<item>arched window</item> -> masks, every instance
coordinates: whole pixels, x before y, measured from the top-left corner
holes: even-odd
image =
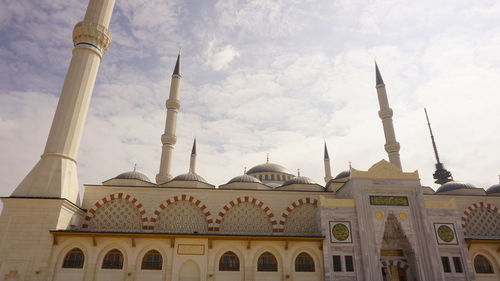
[[[234,253],[230,251],[229,251],[225,253],[224,253],[220,259],[219,264],[219,271],[239,271],[240,269],[240,265],[238,256]]]
[[[268,175],[266,174],[265,176],[264,174],[265,180],[268,180]]]
[[[113,249],[106,254],[103,260],[102,267],[104,269],[122,269],[123,267],[123,254],[117,249]]]
[[[142,260],[141,269],[156,270],[161,270],[163,262],[161,254],[158,251],[154,250],[149,250],[144,256]]]
[[[275,180],[275,175],[273,173],[271,176],[271,180]]]
[[[77,248],[73,248],[75,249],[70,250],[65,256],[62,267],[65,268],[83,268],[84,262],[84,255],[81,249]]]
[[[278,271],[278,266],[277,261],[274,255],[268,252],[264,252],[259,258],[258,261],[258,266],[257,270],[260,271],[267,271],[274,272]]]
[[[474,266],[476,273],[494,273],[491,265],[487,259],[483,256],[481,255],[477,255],[474,259]]]
[[[315,267],[314,262],[312,258],[308,253],[302,252],[296,257],[295,262],[295,271],[298,272],[313,272],[315,271]]]

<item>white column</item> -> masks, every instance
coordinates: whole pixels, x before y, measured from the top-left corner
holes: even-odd
[[[400,144],[396,140],[395,132],[394,130],[392,118],[393,114],[393,110],[389,106],[385,85],[380,74],[379,70],[377,65],[375,63],[376,69],[376,87],[378,96],[379,106],[380,106],[379,115],[382,121],[386,143],[384,147],[387,153],[389,158],[389,162],[394,165],[400,169],[402,169],[399,152],[400,148]]]
[[[78,205],[78,185],[76,161],[90,100],[94,86],[98,69],[103,55],[108,49],[111,42],[111,35],[108,28],[115,0],[90,0],[83,22],[77,23],[73,31],[73,54],[61,93],[44,152],[39,161],[11,195],[15,197],[49,197],[64,198]]]
[[[167,113],[165,129],[164,133],[161,137],[162,147],[162,152],[159,172],[156,176],[156,182],[159,184],[164,183],[172,179],[171,170],[172,157],[174,146],[176,142],[176,134],[175,136],[177,114],[179,110],[180,106],[179,96],[180,94],[181,77],[180,72],[180,53],[179,53],[173,75],[172,75],[169,99],[166,102]]]

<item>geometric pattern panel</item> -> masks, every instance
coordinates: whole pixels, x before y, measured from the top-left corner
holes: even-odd
[[[292,234],[313,234],[317,232],[316,214],[317,208],[312,204],[303,204],[292,211],[288,217],[284,226],[284,232]]]
[[[220,232],[227,233],[243,233],[247,234],[254,233],[273,233],[273,226],[269,219],[268,215],[260,208],[250,202],[242,202],[228,210],[223,217],[223,219],[220,225]]]
[[[105,203],[99,208],[95,212],[93,216],[88,223],[88,228],[94,230],[99,230],[133,232],[142,231],[142,218],[136,206],[132,203],[124,199],[115,199]]]
[[[489,203],[481,202],[476,202],[471,205],[465,209],[462,218],[462,226],[465,236],[483,236],[487,237],[496,236],[500,235],[494,231],[493,225],[496,225],[498,231],[498,216],[500,216],[500,209],[496,206]],[[477,225],[479,224],[475,221],[479,220],[488,221],[492,226],[486,224],[475,229],[472,225]],[[475,217],[471,219],[471,215],[480,209],[486,209],[487,211],[483,210],[473,216]],[[472,234],[469,232],[472,231]]]
[[[467,222],[465,226],[467,236],[480,237],[500,237],[500,214],[497,213],[487,208],[478,208],[469,214]]]
[[[267,227],[267,222],[270,222],[272,228],[272,232],[279,232],[278,223],[273,213],[269,207],[262,201],[258,199],[248,196],[242,196],[236,198],[228,203],[219,211],[218,215],[215,220],[213,231],[220,231],[221,224],[223,221],[227,221],[225,217],[232,209],[239,205],[243,203],[250,203],[245,205],[252,205],[261,210],[258,212],[247,214],[242,214],[243,217],[235,216],[229,219],[237,224],[233,226],[230,226],[231,222],[224,226],[226,233],[231,228],[235,227],[239,227],[241,229],[239,230],[230,231],[235,233],[248,232],[248,230],[251,226],[245,224],[249,223],[248,221],[244,221],[243,218],[246,216],[252,216],[259,217],[263,214],[267,217],[266,221],[262,220],[261,223]],[[261,229],[254,233],[265,233],[269,231]],[[249,206],[244,208],[252,209]],[[250,222],[253,224],[257,222]]]
[[[206,233],[208,230],[208,224],[202,211],[193,203],[189,201],[177,201],[166,206],[160,213],[156,222],[155,223],[154,228],[156,232],[190,233]]]
[[[316,207],[318,202],[317,200],[312,198],[307,197],[295,201],[284,210],[281,216],[281,220],[279,222],[278,229],[276,229],[276,232],[283,232],[284,230],[284,226],[288,218],[294,209],[299,207],[305,204],[311,204]]]

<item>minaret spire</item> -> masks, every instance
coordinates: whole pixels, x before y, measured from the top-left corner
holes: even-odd
[[[180,66],[180,50],[179,52],[172,76],[169,97],[166,102],[167,114],[164,133],[161,137],[162,147],[162,152],[159,172],[156,176],[156,182],[159,184],[167,182],[172,178],[171,171],[172,157],[174,146],[176,142],[176,134],[175,136],[177,114],[180,107],[180,101],[179,101],[181,81]]]
[[[375,61],[376,81],[376,86],[379,104],[380,108],[379,113],[379,117],[381,118],[383,126],[386,143],[384,146],[389,158],[389,162],[394,165],[400,169],[402,169],[400,157],[399,153],[400,145],[396,138],[392,119],[393,113],[392,109],[390,109],[385,86],[377,64]]]
[[[429,129],[435,156],[437,163],[435,164],[436,170],[433,175],[433,177],[436,181],[434,182],[438,184],[443,184],[453,180],[453,178],[451,172],[450,172],[444,168],[444,166],[440,161],[437,148],[431,126],[426,108],[424,108],[424,110],[426,117],[427,122]]]
[[[196,138],[194,138],[194,140],[191,155],[190,161],[190,165],[189,172],[191,173],[195,173],[196,163],[196,155],[197,157],[196,150]]]
[[[77,157],[84,126],[97,74],[103,54],[108,50],[111,40],[111,34],[108,29],[115,0],[90,0],[83,20],[75,25],[72,38],[74,46],[70,63],[62,89],[45,148],[40,160],[27,175],[11,195],[17,197],[39,197],[64,198],[74,203],[78,204],[79,189],[77,175]]]
[[[327,184],[332,178],[330,160],[326,143],[326,140],[324,143],[324,163],[325,175],[324,179]]]

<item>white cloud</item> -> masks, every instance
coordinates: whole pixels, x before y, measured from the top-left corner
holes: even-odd
[[[239,53],[234,46],[230,45],[218,46],[217,42],[215,39],[208,42],[207,50],[205,51],[207,63],[212,69],[217,71],[227,69],[232,61],[241,55]]]

